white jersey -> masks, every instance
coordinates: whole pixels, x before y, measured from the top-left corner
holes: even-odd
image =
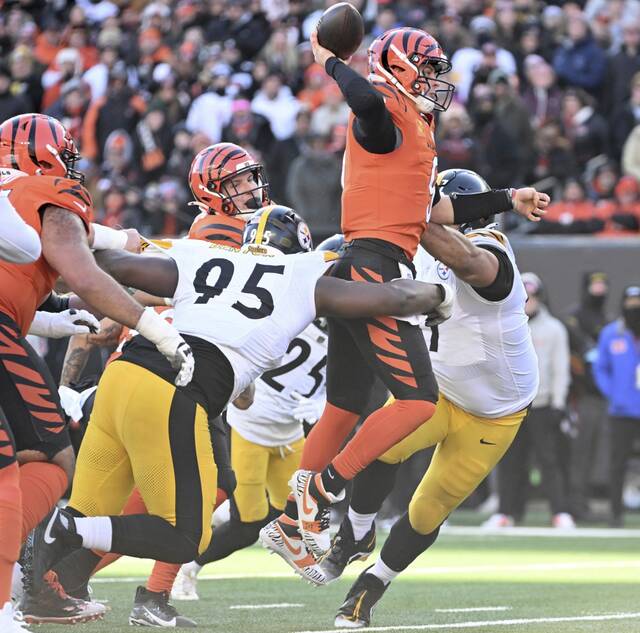
[[[333,253],[315,252],[292,255],[284,255],[269,249],[248,247],[240,251],[201,240],[175,240],[165,252],[176,262],[179,274],[177,288],[172,301],[175,310],[173,324],[180,333],[198,337],[216,345],[228,359],[234,371],[234,388],[232,399],[236,397],[261,374],[278,366],[286,353],[291,340],[309,325],[316,317],[315,288],[318,278],[324,274],[333,259]]]
[[[255,383],[254,401],[248,409],[242,410],[230,404],[227,410],[227,421],[240,435],[249,441],[265,446],[282,446],[293,443],[303,436],[303,425],[290,414],[299,402],[292,396],[293,391],[317,402],[324,401],[326,397],[326,384],[325,379],[327,355],[327,335],[314,324],[310,325],[290,342],[282,363],[279,367],[264,373]]]
[[[488,418],[497,418],[520,411],[531,403],[538,390],[538,365],[524,308],[527,297],[512,250],[505,236],[500,233],[483,230],[470,237],[476,245],[486,244],[504,251],[508,256],[514,268],[514,281],[510,294],[502,301],[490,301],[483,298],[468,284],[457,278],[450,269],[420,248],[415,262],[419,279],[427,282],[448,284],[455,292],[455,301],[451,318],[436,328],[424,328],[424,335],[440,390],[454,404],[475,415]]]

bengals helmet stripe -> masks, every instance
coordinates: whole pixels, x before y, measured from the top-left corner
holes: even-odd
[[[20,122],[19,118],[15,117],[12,125],[11,142],[10,155],[13,169],[19,169],[19,166],[15,156],[14,149],[15,143]]]

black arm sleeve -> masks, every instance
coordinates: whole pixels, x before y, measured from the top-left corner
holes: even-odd
[[[65,296],[61,296],[52,291],[45,301],[38,307],[38,311],[57,313],[65,311],[69,308],[69,298]]]
[[[481,193],[458,195],[454,193],[449,196],[451,200],[454,212],[454,224],[461,224],[469,222],[507,211],[512,210],[513,206],[510,189],[502,189]]]
[[[497,257],[499,265],[498,271],[495,280],[488,286],[480,288],[474,286],[474,290],[483,298],[489,301],[500,301],[506,298],[509,294],[513,286],[514,278],[514,272],[513,265],[508,256],[503,250],[487,245],[479,245],[479,247],[489,251]]]
[[[399,143],[400,135],[385,105],[382,95],[363,77],[336,57],[331,57],[325,64],[326,71],[338,84],[350,108],[356,117],[354,125],[354,135],[359,144],[367,151],[379,154],[388,153],[394,150]]]

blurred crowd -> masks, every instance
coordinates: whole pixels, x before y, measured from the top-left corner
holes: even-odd
[[[61,119],[79,143],[100,220],[109,225],[135,226],[147,234],[178,234],[186,229],[196,211],[188,206],[187,170],[193,156],[206,145],[224,140],[242,144],[265,163],[274,200],[295,207],[321,235],[337,230],[339,221],[340,177],[348,110],[336,85],[314,61],[307,40],[322,11],[337,0],[3,0],[0,16],[0,121],[24,111],[41,111]],[[640,0],[590,0],[579,2],[516,0],[351,0],[365,17],[366,39],[351,63],[362,75],[367,73],[366,47],[374,37],[394,26],[407,25],[428,29],[440,42],[454,65],[450,77],[457,87],[455,103],[439,117],[437,138],[440,168],[464,167],[479,171],[493,187],[533,184],[555,196],[547,221],[527,228],[539,233],[638,234],[640,226]]]

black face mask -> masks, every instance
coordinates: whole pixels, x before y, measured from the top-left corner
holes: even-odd
[[[604,306],[607,299],[607,295],[595,295],[587,294],[585,298],[585,304],[586,306],[597,310],[601,310]]]
[[[633,308],[624,308],[622,312],[625,323],[628,328],[632,331],[634,335],[640,337],[640,307],[635,307]]]

